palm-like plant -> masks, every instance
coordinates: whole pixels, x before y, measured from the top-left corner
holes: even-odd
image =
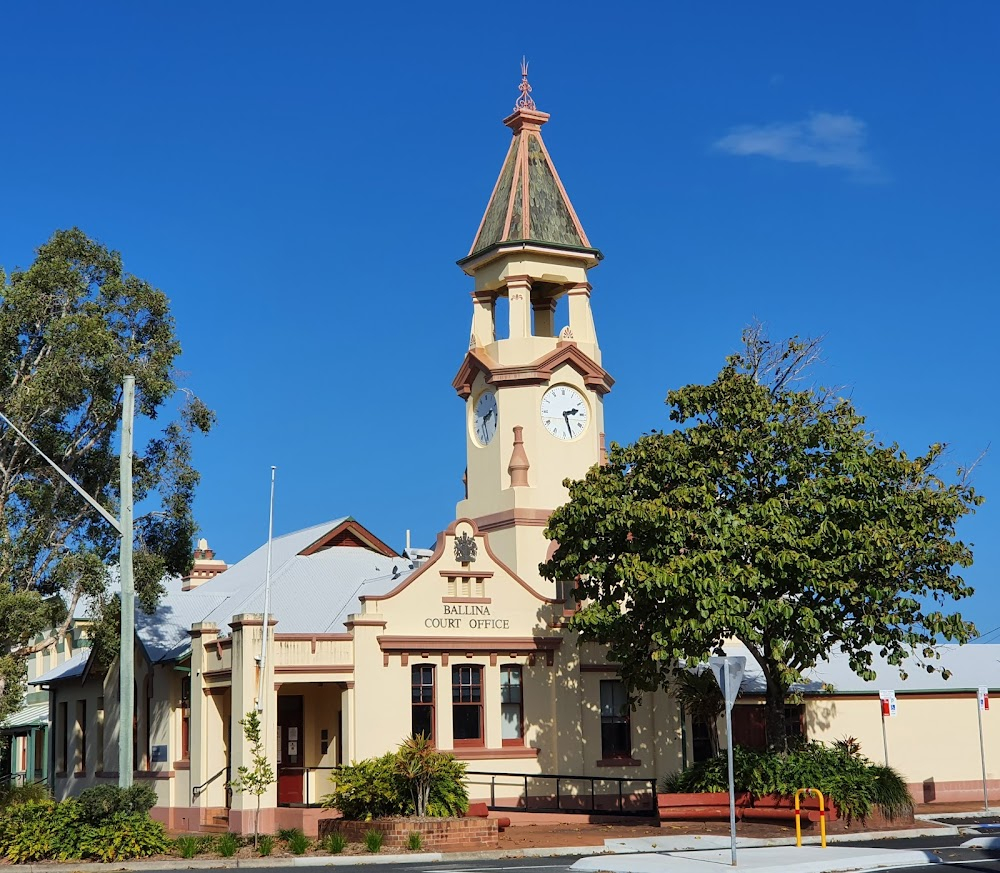
[[[714,676],[710,669],[703,668],[697,669],[678,671],[673,689],[675,697],[685,712],[691,716],[693,722],[703,722],[707,727],[713,756],[718,755],[720,749],[717,719],[725,712],[725,702]]]

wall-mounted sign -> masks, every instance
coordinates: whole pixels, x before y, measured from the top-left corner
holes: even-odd
[[[977,693],[979,708],[982,711],[989,711],[989,690],[988,686],[980,686]]]
[[[894,690],[879,690],[882,717],[893,717],[897,716],[897,705],[896,696]]]

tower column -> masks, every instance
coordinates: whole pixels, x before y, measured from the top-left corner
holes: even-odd
[[[470,347],[484,346],[495,341],[495,299],[493,293],[473,293],[473,314]]]
[[[510,277],[507,284],[509,307],[509,339],[525,338],[531,336],[531,285],[530,278],[526,276]]]
[[[569,309],[569,325],[575,341],[586,343],[597,343],[596,330],[590,305],[590,298],[591,286],[587,283],[578,283],[569,287],[567,294]]]

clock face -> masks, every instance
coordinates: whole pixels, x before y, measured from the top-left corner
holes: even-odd
[[[498,406],[495,392],[487,391],[480,395],[475,404],[472,424],[474,437],[479,444],[485,446],[491,442],[496,432],[498,412]]]
[[[563,440],[572,440],[583,434],[589,423],[589,410],[583,395],[576,389],[567,385],[557,385],[548,389],[542,397],[540,409],[543,426],[554,436]]]

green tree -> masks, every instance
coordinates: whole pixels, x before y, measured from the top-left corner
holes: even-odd
[[[214,414],[188,392],[179,397],[175,363],[181,351],[166,294],[124,270],[120,255],[74,229],[55,233],[28,268],[0,274],[0,408],[62,468],[115,515],[119,501],[117,437],[122,407],[122,380],[127,373],[136,376],[137,425],[176,409],[176,415],[157,436],[135,446],[134,493],[137,509],[135,555],[136,587],[139,603],[149,612],[156,606],[164,574],[188,571],[195,523],[191,503],[199,477],[191,463],[191,434],[210,430]],[[26,655],[60,641],[82,597],[93,605],[96,620],[115,608],[106,568],[117,563],[118,535],[12,431],[4,427],[0,437],[0,499],[3,505],[0,549],[0,720],[20,703]],[[54,626],[58,630],[41,644],[32,644],[36,634]],[[116,640],[114,627],[103,627]]]
[[[230,787],[236,793],[247,793],[255,796],[256,802],[254,821],[254,848],[257,847],[259,832],[259,818],[261,797],[276,780],[275,772],[265,752],[259,715],[256,710],[250,710],[239,723],[243,728],[245,739],[250,744],[251,754],[251,764],[238,767],[237,778],[230,781]]]
[[[960,469],[958,482],[945,482],[936,474],[944,447],[936,444],[917,457],[877,441],[849,402],[822,388],[800,387],[819,349],[815,342],[770,343],[757,328],[746,331],[743,352],[730,357],[711,385],[689,385],[667,394],[674,431],[648,433],[630,446],[612,445],[606,466],[594,466],[582,481],[568,483],[570,501],[552,514],[545,533],[560,546],[540,570],[549,580],[577,580],[578,594],[589,602],[572,622],[583,638],[606,643],[633,693],[665,685],[683,662],[697,662],[720,652],[726,640],[739,640],[762,671],[766,684],[768,743],[773,747],[784,746],[783,706],[791,686],[835,648],[843,651],[856,674],[874,680],[874,653],[901,669],[911,655],[927,671],[937,670],[935,645],[943,640],[964,643],[976,635],[975,627],[946,606],[973,593],[955,569],[972,565],[972,549],[955,536],[956,523],[982,502]]]

